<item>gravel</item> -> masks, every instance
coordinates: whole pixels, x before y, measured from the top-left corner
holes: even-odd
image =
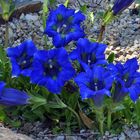
[[[22,133],[31,137],[32,139],[37,140],[51,139],[56,140],[78,140],[76,139],[80,140],[84,140],[94,138],[99,135],[99,132],[96,132],[88,130],[83,130],[76,134],[76,133],[69,135],[63,133],[59,134],[53,134],[53,133],[48,127],[46,123],[42,122],[37,122],[33,123],[23,123],[25,124],[18,129],[15,129],[16,132],[21,133]]]
[[[25,40],[28,39],[32,39],[35,43],[37,46],[37,47],[41,48],[45,45],[43,37],[43,35],[42,22],[40,14],[35,13],[33,14],[25,14],[27,15],[21,14],[20,19],[16,19],[14,18],[12,22],[9,22],[9,41],[10,47],[13,46],[19,45],[21,43]],[[0,28],[0,36],[1,34],[0,43],[1,41],[3,45],[4,43],[4,37],[3,35],[5,31],[5,25],[1,25]]]
[[[121,133],[117,134],[111,133],[107,131],[106,131],[104,136],[102,137],[100,137],[99,132],[94,132],[96,131],[83,129],[78,133],[74,133],[70,135],[64,134],[65,133],[58,134],[54,134],[48,129],[46,123],[44,128],[44,122],[36,122],[34,123],[25,123],[22,127],[15,131],[19,132],[17,133],[22,133],[27,135],[33,139],[36,140],[94,140],[92,139],[97,140],[139,140],[140,138],[140,134],[139,129],[137,125],[133,125],[129,126],[125,125],[122,129],[123,131]]]

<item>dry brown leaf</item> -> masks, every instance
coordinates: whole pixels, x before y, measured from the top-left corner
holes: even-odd
[[[82,113],[84,112],[79,111],[79,114],[85,126],[90,129],[93,129],[94,125],[92,124],[94,123],[93,120],[91,120],[88,116],[87,118],[86,114]]]

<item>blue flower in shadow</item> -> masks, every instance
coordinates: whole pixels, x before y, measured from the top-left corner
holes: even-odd
[[[33,67],[33,71],[31,75],[31,82],[40,85],[44,86],[51,92],[56,94],[61,92],[61,88],[64,86],[65,82],[66,82],[71,79],[75,75],[75,71],[72,66],[70,62],[69,63],[68,55],[65,49],[63,48],[60,48],[51,50],[48,51],[42,50],[35,53],[34,58]]]
[[[80,24],[84,19],[85,21],[85,16],[79,11],[80,12],[75,12],[75,10],[66,8],[64,5],[60,5],[56,10],[50,12],[50,14],[46,22],[46,28],[44,32],[44,33],[48,35],[48,36],[53,38],[53,43],[55,47],[64,47],[70,42],[73,40],[75,41],[85,36],[85,34],[83,30],[80,26]]]
[[[24,105],[28,104],[28,99],[30,98],[27,94],[26,92],[23,92],[16,89],[10,88],[6,88],[5,85],[6,85],[5,83],[1,81],[0,84],[0,103],[1,105],[12,106]]]
[[[112,65],[111,68],[112,68],[112,72],[116,73],[115,76],[114,91],[112,96],[114,101],[117,102],[118,102],[122,101],[125,96],[129,94],[129,95],[133,102],[137,102],[135,101],[139,98],[140,90],[140,74],[138,71],[137,73],[138,67],[139,69],[138,63],[136,58],[131,59],[127,60],[125,64],[117,63],[116,65]]]
[[[134,2],[136,0],[116,0],[113,7],[112,8],[113,14],[116,15],[124,10]]]
[[[93,43],[91,42],[87,39],[82,39],[82,38],[78,40],[76,46],[78,47],[70,53],[70,58],[73,60],[78,60],[78,61],[81,65],[81,72],[84,68],[85,72],[88,68],[89,67],[93,67],[95,65],[102,65],[107,63],[107,61],[105,59],[105,55],[104,53],[107,46],[107,45],[95,42]]]
[[[7,50],[7,54],[10,59],[12,66],[12,76],[15,77],[20,76],[18,75],[30,76],[32,70],[32,66],[33,56],[34,54],[37,50],[34,44],[31,40],[28,40],[24,42],[18,46],[17,46],[13,48],[8,48]]]
[[[99,107],[100,106],[102,105],[103,101],[105,95],[110,96],[111,96],[110,89],[114,80],[114,78],[111,74],[110,72],[106,71],[107,70],[100,66],[94,66],[94,68],[90,69],[89,68],[86,72],[82,72],[75,78],[75,82],[76,82],[80,89],[81,98],[83,99],[92,98],[94,101],[95,105]]]

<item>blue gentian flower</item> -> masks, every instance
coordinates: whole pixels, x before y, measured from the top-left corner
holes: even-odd
[[[46,28],[44,32],[44,33],[48,35],[48,36],[53,38],[53,43],[55,47],[64,47],[70,42],[73,40],[75,41],[76,40],[85,36],[83,29],[80,28],[80,24],[84,19],[85,21],[85,16],[79,11],[80,12],[75,12],[75,10],[69,9],[64,6],[65,5],[61,5],[55,10],[50,12],[50,14],[46,22]]]
[[[110,96],[111,96],[110,89],[112,85],[114,79],[111,74],[110,72],[106,71],[103,67],[99,66],[93,66],[95,67],[91,69],[87,69],[89,70],[85,72],[81,72],[75,79],[75,83],[76,82],[80,89],[81,98],[84,99],[91,98],[93,99],[96,106],[101,106],[103,102],[103,99],[105,95]]]
[[[29,95],[28,97],[27,93],[11,88],[6,88],[5,85],[6,85],[5,83],[1,81],[0,84],[0,103],[1,105],[12,106],[23,105],[28,104],[28,103]]]
[[[124,10],[134,2],[136,0],[116,0],[113,7],[112,8],[113,14],[116,15]]]
[[[34,54],[37,50],[34,44],[31,40],[28,40],[24,42],[18,46],[17,46],[13,48],[8,48],[7,50],[7,54],[10,59],[12,66],[12,76],[15,77],[20,76],[18,75],[30,76],[32,70],[32,66],[33,56]]]
[[[138,99],[140,92],[140,74],[138,71],[137,73],[138,67],[139,69],[138,63],[136,58],[132,58],[134,59],[127,60],[125,64],[117,63],[114,68],[115,73],[116,71],[115,89],[113,95],[113,100],[116,102],[120,102],[125,96],[129,94],[131,99],[132,99],[132,101],[136,102],[137,98]]]
[[[40,85],[44,86],[51,92],[56,94],[61,92],[61,88],[64,86],[65,82],[66,82],[72,78],[74,77],[75,71],[72,66],[70,62],[69,63],[68,55],[65,49],[63,48],[60,48],[51,50],[48,51],[42,50],[35,53],[34,58],[33,67],[33,71],[31,75],[31,82]]]
[[[84,69],[85,70],[87,70],[89,65],[89,67],[92,67],[95,63],[96,65],[101,64],[105,64],[108,62],[105,60],[105,56],[104,52],[107,46],[104,44],[99,43],[95,42],[93,43],[91,42],[87,39],[82,39],[82,38],[78,40],[76,46],[78,47],[70,54],[70,58],[73,60],[78,60],[81,65]]]

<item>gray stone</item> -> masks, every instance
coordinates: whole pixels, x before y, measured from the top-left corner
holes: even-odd
[[[79,131],[81,132],[79,133],[83,133],[87,131],[83,129]]]
[[[138,23],[140,23],[140,18],[136,18],[135,21]]]
[[[21,20],[25,20],[25,16],[23,12],[20,17]]]
[[[43,132],[39,132],[38,137],[43,137],[44,135],[44,133]]]
[[[41,26],[40,21],[35,21],[34,24],[35,26],[40,27]]]
[[[12,28],[9,28],[9,39],[12,39],[14,37],[14,33]]]
[[[118,137],[112,137],[114,138],[109,138],[109,140],[118,140]]]
[[[44,140],[51,140],[46,136],[45,135]]]
[[[132,133],[130,133],[129,137],[132,139],[139,139],[140,137],[139,132],[135,130],[134,129]]]
[[[0,127],[0,140],[33,140],[33,139],[25,135],[21,134],[14,133],[14,132],[9,129],[2,127]]]
[[[58,136],[53,139],[54,140],[64,140],[64,136]]]
[[[41,27],[39,28],[42,33],[44,32],[44,30],[43,26],[39,26]]]
[[[39,17],[37,16],[39,15],[26,14],[25,16],[25,20],[30,21],[28,22],[33,21],[37,21]]]
[[[15,24],[11,22],[10,25],[12,29],[16,29],[16,25]]]
[[[109,136],[109,132],[107,130],[105,133],[106,136]]]
[[[125,140],[126,139],[126,135],[125,137],[124,133],[120,133],[122,134],[120,135],[119,140]]]
[[[66,136],[66,140],[77,140],[79,138],[76,136]]]

